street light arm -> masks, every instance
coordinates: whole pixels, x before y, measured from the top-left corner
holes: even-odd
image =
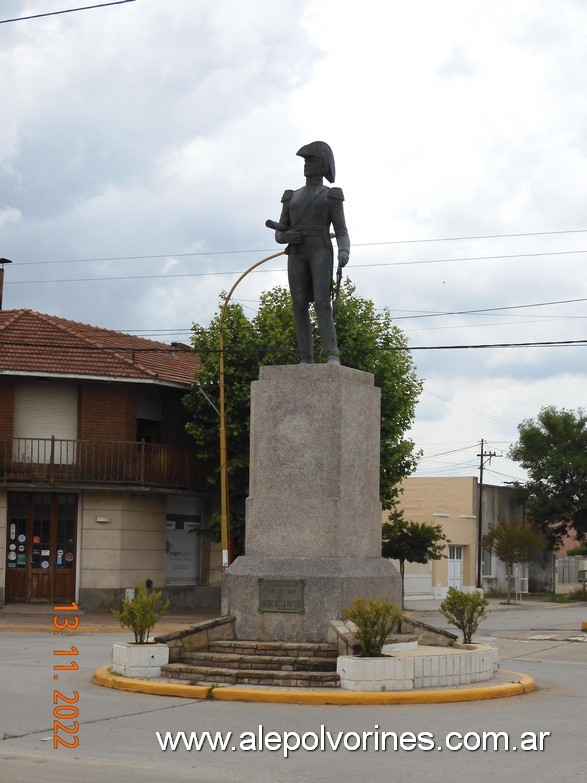
[[[226,296],[221,312],[219,323],[219,404],[220,424],[219,428],[220,448],[221,509],[221,533],[222,567],[227,568],[229,564],[229,517],[228,484],[227,445],[224,382],[225,369],[224,354],[224,324],[228,306],[233,293],[242,280],[251,272],[261,265],[284,254],[284,250],[262,259],[247,269],[236,281]]]

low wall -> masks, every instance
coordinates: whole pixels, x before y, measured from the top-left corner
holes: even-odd
[[[401,633],[396,633],[388,637],[388,642],[398,643],[403,640],[409,642],[415,638],[419,645],[427,645],[444,648],[453,646],[457,642],[458,636],[443,629],[438,629],[420,621],[404,617],[401,623]],[[353,632],[353,624],[342,620],[331,620],[328,632],[327,641],[338,645],[338,655],[351,655],[360,653],[360,649]]]
[[[230,616],[224,616],[195,624],[189,628],[156,636],[154,642],[165,644],[169,647],[169,663],[179,663],[182,653],[207,649],[212,641],[235,640],[235,618]]]
[[[374,658],[364,658],[352,656],[339,656],[337,663],[337,671],[340,677],[340,687],[345,690],[358,691],[405,691],[419,688],[457,686],[484,681],[492,678],[497,666],[497,650],[487,645],[472,644],[470,645],[458,645],[443,649],[440,653],[437,647],[419,647],[415,650],[403,650],[391,655]]]

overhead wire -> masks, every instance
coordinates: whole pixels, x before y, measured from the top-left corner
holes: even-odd
[[[19,265],[57,264],[64,263],[89,263],[109,261],[140,260],[150,260],[164,258],[199,257],[208,256],[244,254],[255,252],[268,252],[275,248],[267,248],[263,249],[250,249],[215,251],[202,251],[183,253],[177,253],[171,252],[159,254],[123,256],[89,258],[85,259],[65,259],[50,261],[20,261]],[[587,229],[557,230],[553,231],[482,235],[398,240],[389,240],[378,242],[353,243],[353,247],[361,247],[412,244],[419,244],[458,241],[473,241],[485,239],[510,238],[587,233]]]
[[[110,2],[106,2],[83,7],[79,7],[57,11],[43,13],[26,16],[0,20],[0,24],[3,24],[13,22],[30,20],[44,17],[48,17],[81,11],[90,10],[109,6],[120,5],[131,2],[135,2],[137,0],[111,0]]]
[[[166,273],[162,275],[139,275],[111,276],[84,278],[62,278],[39,280],[7,281],[6,285],[46,284],[57,283],[87,282],[150,279],[166,280],[175,278],[208,277],[228,275],[235,275],[235,270],[217,270],[213,271],[180,273]],[[393,262],[379,262],[353,265],[353,271],[370,268],[392,267],[410,265],[420,265],[466,261],[499,260],[518,258],[525,258],[580,254],[587,254],[587,249],[570,251],[550,251],[550,252],[501,255],[439,259],[429,259],[417,261]],[[276,268],[255,269],[251,274],[263,274],[279,272],[286,272],[285,268]],[[107,260],[117,260],[115,259],[103,259]]]
[[[509,343],[468,344],[429,346],[373,346],[354,349],[360,353],[375,353],[449,350],[530,347],[551,347],[580,345],[587,346],[587,338],[579,340]],[[172,347],[148,347],[136,348],[123,345],[119,346],[110,345],[106,346],[88,346],[22,341],[6,341],[0,340],[0,345],[7,347],[25,347],[49,349],[94,350],[112,351],[121,350],[132,350],[138,352],[169,352]],[[275,346],[265,348],[260,352],[258,348],[246,349],[226,347],[222,351],[228,354],[275,353],[290,351],[291,348]],[[197,348],[197,352],[201,354],[209,354],[220,353],[220,348],[208,349]],[[192,348],[179,346],[173,350],[180,352],[191,352]]]
[[[587,249],[562,251],[545,251],[537,253],[526,253],[480,256],[470,256],[450,258],[416,260],[410,261],[387,261],[357,264],[353,265],[353,270],[372,268],[425,265],[457,262],[499,260],[586,254]],[[60,263],[93,263],[126,260],[141,260],[161,258],[176,258],[194,256],[208,256],[234,254],[241,254],[240,250],[223,252],[175,254],[141,257],[133,257],[84,259],[64,261],[32,262],[20,262],[20,266],[29,265],[48,265]],[[72,282],[102,280],[135,279],[178,277],[215,276],[230,274],[234,274],[234,270],[213,271],[171,274],[122,277],[112,276],[97,278],[64,279],[36,281],[18,281],[12,284],[20,284],[30,282]],[[281,271],[285,268],[256,269],[253,274]],[[241,251],[244,252],[268,252],[267,250]],[[355,243],[354,247],[362,246]]]

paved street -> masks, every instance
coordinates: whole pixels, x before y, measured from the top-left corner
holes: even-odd
[[[499,648],[502,667],[531,675],[537,683],[538,691],[520,697],[462,704],[344,707],[251,704],[188,700],[126,693],[98,687],[91,683],[92,672],[109,661],[112,642],[129,639],[125,632],[69,633],[56,636],[45,631],[6,631],[0,626],[0,660],[2,679],[0,686],[0,766],[3,782],[28,783],[40,778],[46,783],[81,779],[86,783],[151,783],[155,781],[241,781],[267,783],[318,781],[386,781],[424,778],[445,781],[474,776],[475,781],[551,781],[554,776],[571,780],[584,778],[587,761],[584,725],[587,708],[587,643],[570,639],[582,639],[581,623],[587,620],[587,604],[569,606],[534,604],[507,608],[495,603],[475,638],[479,641],[491,640]],[[428,732],[434,735],[434,749],[376,750],[372,738],[368,750],[297,750],[284,759],[283,749],[258,751],[160,750],[155,732],[232,731],[231,748],[242,732],[258,732],[260,723],[266,732],[319,732],[322,724],[334,737],[339,732]],[[449,750],[444,741],[449,732],[507,732],[516,747],[523,732],[547,732],[543,751]],[[79,747],[53,749],[54,687],[67,697],[79,692]],[[54,655],[55,650],[65,650],[75,644],[80,671],[61,673],[55,682],[53,665],[69,658]],[[448,627],[433,605],[412,604],[413,615],[438,627]],[[72,723],[64,711],[62,721],[71,727]],[[354,734],[348,734],[348,745],[353,748]]]

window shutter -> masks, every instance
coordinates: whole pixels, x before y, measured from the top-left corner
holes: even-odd
[[[42,382],[38,383],[20,383],[16,385],[15,394],[13,434],[14,438],[13,458],[44,462],[48,461],[49,447],[48,441],[53,437],[57,440],[76,441],[78,436],[77,416],[78,404],[76,384]],[[56,448],[54,459],[56,463],[69,463],[74,461],[74,448]]]

